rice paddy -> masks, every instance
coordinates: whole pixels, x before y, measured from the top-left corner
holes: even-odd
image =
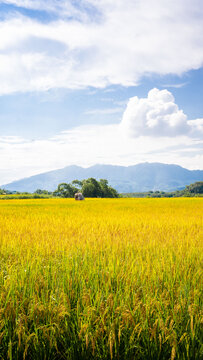
[[[5,200],[0,202],[0,359],[49,359],[53,360],[98,359],[104,360],[115,359],[123,360],[140,359],[203,359],[202,336],[202,258],[203,200],[199,198],[180,198],[176,199],[87,199],[81,203],[70,199],[14,200]]]

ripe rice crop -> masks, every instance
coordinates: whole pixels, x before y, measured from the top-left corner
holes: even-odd
[[[90,359],[129,359],[203,359],[202,342],[202,240],[202,226],[203,200],[196,198],[179,198],[177,199],[88,199],[82,202],[66,199],[20,200],[5,200],[0,203],[0,359],[57,359],[81,360]]]

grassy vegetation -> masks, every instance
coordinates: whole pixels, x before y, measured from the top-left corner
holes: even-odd
[[[152,192],[154,191],[150,191],[146,192],[139,192],[127,193],[123,193],[119,194],[119,197],[124,198],[169,198],[186,197],[203,197],[203,194],[193,194],[189,192],[180,191],[168,192],[158,191]]]
[[[2,201],[0,205],[0,359],[57,359],[82,359],[118,359],[122,360],[147,359],[201,359],[203,355],[201,346],[202,296],[202,223],[203,203],[201,198],[180,198],[176,199],[90,199],[80,202],[69,199],[16,200]]]
[[[6,200],[23,199],[48,199],[54,197],[51,195],[39,194],[33,193],[35,194],[29,193],[25,193],[27,194],[22,193],[20,194],[12,194],[0,195],[0,200]]]

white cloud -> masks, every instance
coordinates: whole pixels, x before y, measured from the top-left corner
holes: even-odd
[[[192,120],[188,121],[186,116],[183,111],[179,109],[171,92],[165,89],[161,91],[155,88],[149,91],[147,98],[143,98],[133,97],[129,100],[120,125],[123,130],[133,137],[142,136],[152,136],[159,137],[163,136],[168,137],[172,137],[180,135],[187,135],[197,137],[202,136],[203,132],[203,119]]]
[[[188,121],[188,125],[191,126],[192,131],[192,135],[193,133],[196,134],[198,133],[199,135],[203,134],[203,118],[199,118],[201,119],[190,120]]]
[[[0,144],[4,143],[7,144],[20,144],[18,143],[22,144],[25,140],[21,137],[17,136],[0,136]]]
[[[170,84],[165,84],[161,86],[164,88],[177,88],[178,89],[183,87],[187,85],[187,82],[183,82],[185,83]]]
[[[115,108],[110,108],[98,109],[94,109],[85,111],[85,114],[88,115],[109,115],[113,114],[120,113],[123,111],[123,108],[119,107],[113,107]]]
[[[45,90],[56,87],[73,88],[80,88],[89,86],[98,87],[103,87],[113,84],[120,84],[125,86],[136,85],[142,76],[150,73],[167,74],[171,73],[178,74],[201,67],[203,63],[203,47],[202,26],[203,6],[200,0],[195,0],[191,2],[183,0],[172,1],[160,0],[125,1],[121,0],[84,0],[78,3],[76,8],[73,1],[55,1],[7,0],[8,3],[31,8],[58,12],[60,19],[47,23],[41,23],[36,20],[15,13],[0,22],[0,81],[1,85],[0,94],[4,94],[19,91]]]

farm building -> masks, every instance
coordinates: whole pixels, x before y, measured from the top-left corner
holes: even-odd
[[[75,200],[84,200],[84,197],[82,193],[76,193],[75,196]]]

